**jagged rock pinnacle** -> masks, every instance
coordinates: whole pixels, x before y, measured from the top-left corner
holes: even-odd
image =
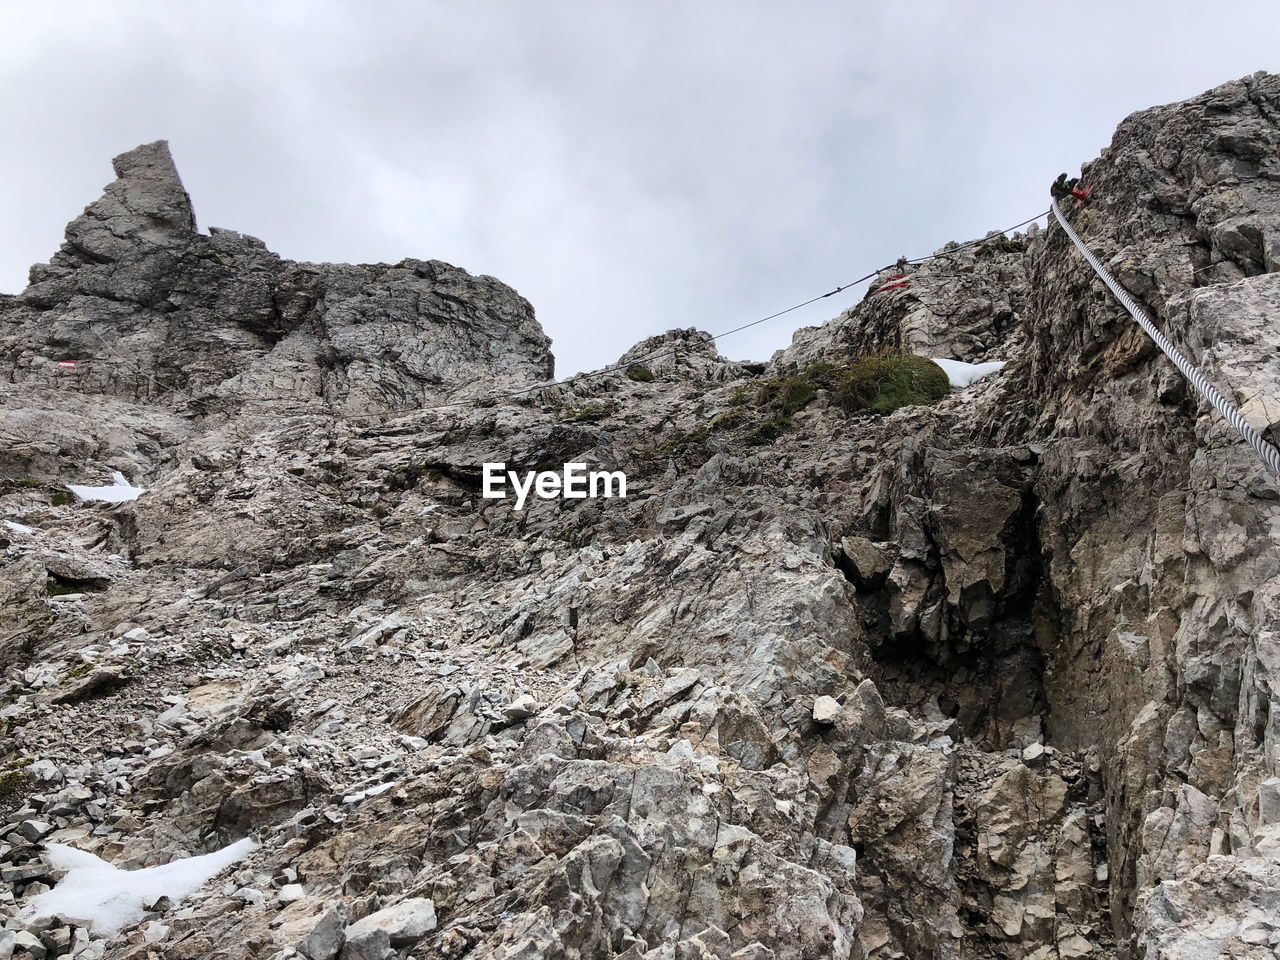
[[[168,244],[186,242],[197,229],[191,201],[182,184],[166,141],[158,140],[117,156],[112,163],[117,179],[107,186],[102,197],[87,207],[82,215],[71,222],[66,229],[67,244],[75,251],[91,261],[114,261],[134,251],[139,243]]]
[[[115,181],[66,228],[66,242],[47,264],[32,266],[29,286],[0,320],[0,368],[11,381],[41,382],[52,362],[89,360],[79,370],[73,386],[99,394],[190,399],[203,393],[196,406],[266,402],[273,408],[345,409],[349,413],[422,406],[458,389],[476,392],[550,378],[555,366],[547,338],[528,303],[507,285],[436,260],[405,259],[394,265],[300,264],[275,255],[260,241],[229,230],[198,233],[192,207],[165,140],[140,146],[114,159]]]
[[[461,957],[566,960],[722,960],[1276,957],[1280,891],[1280,500],[1261,463],[1122,313],[1059,227],[956,245],[911,270],[910,285],[872,294],[760,366],[722,360],[706,333],[672,330],[623,354],[624,370],[544,390],[551,357],[530,305],[498,281],[429,260],[372,266],[290,263],[235,233],[187,234],[180,186],[161,144],[117,160],[119,179],[82,219],[100,257],[115,237],[137,249],[115,262],[56,257],[39,288],[0,304],[0,956],[59,960]],[[1279,429],[1280,76],[1262,75],[1131,116],[1080,177],[1093,192],[1070,222],[1259,427]],[[135,883],[252,836],[261,845],[220,879],[154,904],[135,927],[49,909],[87,889],[40,846],[65,843],[101,875]],[[1001,365],[995,374],[937,396],[899,353]],[[555,475],[561,463],[626,473],[626,495],[570,497]],[[524,506],[486,491],[487,464],[543,477]],[[486,400],[383,416],[389,408],[436,397]]]

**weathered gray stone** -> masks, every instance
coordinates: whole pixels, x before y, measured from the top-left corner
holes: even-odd
[[[436,915],[433,901],[427,898],[411,898],[371,914],[352,924],[347,928],[346,935],[349,943],[375,931],[384,931],[393,947],[402,947],[417,941],[436,927]]]
[[[28,841],[34,843],[38,842],[54,830],[54,826],[44,821],[32,820],[24,820],[18,827],[16,832]]]
[[[343,906],[335,906],[326,910],[308,934],[297,945],[297,949],[310,960],[333,960],[343,948],[345,941],[344,932],[347,914]]]
[[[522,694],[504,708],[505,715],[512,719],[524,719],[536,713],[538,708],[537,702],[530,694]]]
[[[841,708],[839,703],[833,698],[825,694],[816,698],[812,710],[812,717],[815,723],[822,724],[833,724],[839,715]]]
[[[341,953],[342,960],[387,960],[397,954],[390,945],[387,930],[375,928],[348,934]]]
[[[22,929],[14,935],[12,947],[14,954],[24,957],[29,957],[33,960],[42,960],[48,955],[48,949],[39,937],[28,931]]]
[[[1257,462],[1122,313],[1057,227],[945,248],[893,291],[874,293],[762,365],[727,362],[705,333],[673,330],[624,354],[635,375],[586,378],[489,405],[399,410],[536,383],[552,372],[546,339],[527,304],[502,284],[432,260],[373,266],[292,264],[230,230],[202,235],[162,144],[120,158],[116,183],[68,229],[68,241],[21,296],[0,301],[0,508],[32,533],[0,539],[0,721],[16,746],[1,805],[6,911],[54,881],[33,840],[68,842],[128,865],[157,865],[255,832],[261,851],[141,933],[172,927],[151,951],[363,960],[393,955],[700,958],[1185,957],[1272,954],[1279,833],[1280,499]],[[1280,430],[1276,275],[1280,77],[1257,76],[1127,118],[1106,153],[1083,170],[1092,196],[1067,214],[1105,262],[1262,431]],[[797,390],[787,428],[769,399],[778,377],[904,345],[927,356],[1007,361],[1002,374],[930,404],[849,416],[826,390]],[[629,472],[625,500],[532,500],[522,512],[479,496],[481,463],[529,466],[581,462]],[[60,503],[53,491],[120,470],[148,491],[129,504]],[[56,359],[90,356],[72,377],[50,381]],[[86,938],[67,947],[88,960],[107,950]]]

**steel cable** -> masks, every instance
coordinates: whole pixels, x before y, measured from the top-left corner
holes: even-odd
[[[1085,244],[1063,215],[1055,197],[1051,207],[1054,216],[1089,264],[1118,300],[1168,358],[1175,364],[1185,377],[1223,416],[1239,435],[1251,445],[1275,477],[1280,478],[1280,450],[1264,439],[1245,419],[1238,409],[1223,397],[1196,366],[1163,334],[1125,288],[1116,281]]]

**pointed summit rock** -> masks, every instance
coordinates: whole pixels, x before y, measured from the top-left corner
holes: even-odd
[[[220,228],[202,235],[165,140],[137,147],[112,161],[117,178],[66,229],[66,240],[48,263],[32,266],[27,290],[9,303],[0,301],[0,381],[46,383],[49,361],[83,360],[73,384],[86,392],[134,398],[200,399],[200,409],[252,402],[270,406],[360,413],[433,404],[458,389],[477,393],[549,379],[555,368],[548,341],[529,303],[504,284],[436,260],[405,259],[394,265],[300,264],[270,252],[262,241]]]
[[[722,360],[708,334],[677,329],[626,352],[622,368],[544,389],[552,358],[531,306],[506,285],[431,259],[360,265],[295,263],[222,230],[75,269],[0,309],[0,874],[0,959],[130,956],[367,960],[433,956],[741,960],[1277,957],[1280,878],[1280,499],[1261,462],[1122,312],[1055,218],[1051,229],[949,244],[911,270],[909,295],[870,295],[760,366]],[[1078,233],[1259,427],[1280,426],[1280,270],[1261,271],[1280,236],[1280,76],[1257,76],[1127,118],[1102,156],[1081,168],[1092,202],[1067,214]],[[902,350],[975,364],[1006,362],[999,375],[887,413],[848,409],[827,385],[863,358]],[[554,475],[570,462],[627,476],[627,495],[576,497],[541,480],[524,505],[485,496],[484,463]],[[261,847],[184,898],[172,879],[247,834]],[[144,494],[119,504],[63,500],[119,472]],[[925,399],[890,375],[882,398]]]
[[[181,182],[166,141],[159,140],[138,147],[116,157],[112,163],[117,179],[107,186],[102,197],[87,207],[82,215],[68,224],[65,235],[70,251],[62,251],[92,262],[114,262],[134,252],[143,244],[168,245],[187,242],[196,231],[196,223],[190,199]]]

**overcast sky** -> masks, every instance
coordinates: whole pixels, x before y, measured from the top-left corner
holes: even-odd
[[[738,0],[525,2],[305,2],[0,0],[0,292],[19,292],[31,263],[46,260],[61,241],[63,228],[111,179],[110,157],[145,141],[168,139],[202,227],[223,226],[258,236],[285,258],[360,262],[437,258],[507,281],[531,301],[554,343],[559,376],[604,365],[644,337],[678,326],[722,331],[827,290],[887,262],[1010,225],[1047,207],[1047,186],[1056,175],[1096,156],[1126,113],[1189,96],[1260,69],[1280,70],[1280,3],[1156,2],[1048,4],[943,0],[896,4]],[[728,357],[764,359],[800,325],[820,323],[856,299],[850,293],[720,342]]]

